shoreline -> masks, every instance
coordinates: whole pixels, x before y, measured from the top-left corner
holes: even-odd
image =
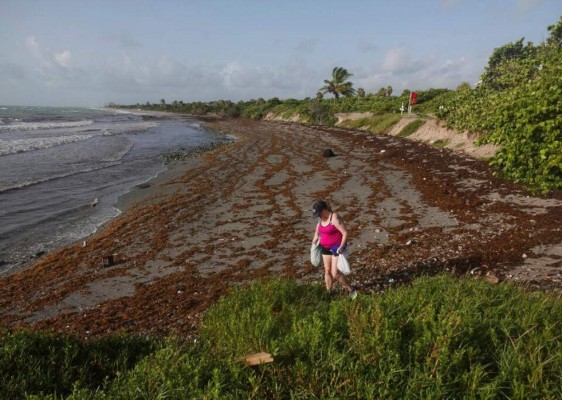
[[[162,155],[163,159],[162,170],[144,182],[135,185],[119,196],[111,206],[116,214],[97,226],[91,233],[55,247],[46,249],[39,255],[32,255],[27,259],[21,261],[7,269],[1,271],[0,277],[8,277],[34,267],[38,263],[45,257],[66,247],[87,243],[89,239],[104,229],[113,220],[117,218],[125,211],[135,203],[147,201],[154,196],[158,197],[168,193],[165,183],[183,175],[186,170],[197,163],[197,159],[204,153],[233,142],[236,138],[209,130],[204,126],[204,122],[189,115],[149,111],[135,112],[124,111],[116,109],[105,109],[113,112],[132,113],[149,117],[180,118],[188,118],[201,123],[201,127],[196,129],[206,130],[215,137],[210,143],[186,149],[179,149]]]
[[[0,277],[0,325],[10,328],[20,326],[76,333],[83,336],[102,335],[117,331],[163,335],[174,333],[186,337],[195,334],[206,309],[234,286],[265,278],[281,277],[309,282],[323,283],[322,271],[309,265],[309,247],[315,223],[309,212],[313,200],[324,197],[348,224],[352,283],[363,293],[378,293],[391,286],[406,284],[419,275],[442,273],[528,283],[532,289],[562,290],[561,268],[555,255],[551,264],[544,262],[530,268],[543,277],[539,282],[525,270],[530,260],[543,260],[558,244],[562,219],[562,195],[558,193],[543,198],[531,197],[520,186],[496,179],[485,162],[401,138],[372,135],[351,130],[243,120],[218,120],[204,123],[213,131],[233,133],[238,139],[233,143],[175,164],[168,174],[161,175],[145,189],[138,188],[123,201],[124,212],[89,238],[85,247],[77,244],[50,253],[30,269],[9,277]],[[102,257],[115,254],[115,265],[102,266]],[[322,153],[329,147],[338,156],[327,158]]]
[[[145,182],[132,187],[130,191],[121,195],[113,206],[121,212],[125,211],[137,202],[148,201],[151,197],[169,194],[173,189],[166,187],[169,182],[179,178],[185,174],[189,169],[199,165],[200,159],[204,154],[235,142],[236,138],[231,135],[225,135],[221,133],[213,132],[213,134],[221,138],[210,143],[210,144],[192,148],[186,151],[179,151],[163,156],[168,159],[164,164],[165,169],[154,177]]]

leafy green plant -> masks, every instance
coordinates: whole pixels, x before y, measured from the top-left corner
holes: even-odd
[[[530,43],[523,45],[523,39],[513,44],[509,44],[497,49],[491,57],[480,87],[470,91],[457,91],[454,96],[449,96],[437,115],[447,120],[448,125],[460,130],[468,130],[482,133],[479,143],[493,143],[501,146],[491,162],[497,169],[497,174],[514,181],[526,184],[532,192],[543,193],[562,188],[562,112],[562,45],[559,40],[553,38],[562,28],[562,17],[557,24],[548,28],[553,35],[543,45],[535,46]]]

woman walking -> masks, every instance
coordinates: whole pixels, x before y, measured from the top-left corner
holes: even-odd
[[[346,243],[348,233],[342,218],[336,213],[332,211],[327,202],[318,199],[313,205],[313,216],[320,219],[316,227],[312,243],[315,244],[319,243],[321,247],[324,267],[324,276],[327,290],[331,292],[335,280],[347,289],[352,299],[357,298],[357,293],[347,280],[345,276],[338,271],[337,266],[338,257],[344,252],[347,246]]]

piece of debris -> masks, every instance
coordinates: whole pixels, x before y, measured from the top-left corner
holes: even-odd
[[[271,354],[263,352],[259,352],[261,353],[257,353],[249,355],[236,359],[237,362],[243,362],[248,366],[254,366],[269,363],[274,361],[274,360]]]
[[[496,276],[492,274],[487,274],[486,276],[486,280],[491,283],[495,284],[499,283],[499,278]]]
[[[103,267],[109,267],[115,264],[115,260],[112,254],[107,256],[103,257]]]
[[[330,157],[334,157],[337,155],[330,149],[326,149],[325,151],[324,149],[323,156],[328,158]]]

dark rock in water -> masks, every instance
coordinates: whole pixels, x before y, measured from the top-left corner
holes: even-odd
[[[148,183],[143,183],[136,186],[136,187],[140,189],[145,189],[150,187],[151,185]]]
[[[324,150],[323,156],[328,158],[331,157],[335,157],[336,155],[331,149],[328,149]]]

